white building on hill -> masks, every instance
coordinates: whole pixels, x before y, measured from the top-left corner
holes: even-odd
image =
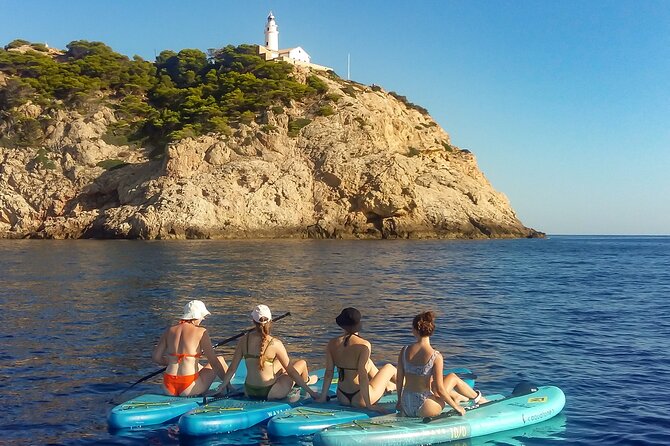
[[[258,48],[259,54],[266,60],[276,60],[309,67],[321,70],[331,70],[331,68],[311,63],[311,57],[304,49],[299,46],[293,48],[279,49],[279,31],[273,14],[271,11],[267,18],[264,34],[265,39],[264,41],[265,45]]]

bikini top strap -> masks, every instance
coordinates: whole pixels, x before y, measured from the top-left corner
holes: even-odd
[[[364,339],[357,333],[349,333],[345,336],[343,344],[345,347],[349,345],[349,341],[351,337],[355,335],[356,336],[362,339]]]
[[[426,363],[422,365],[418,365],[410,363],[407,356],[407,351],[409,346],[405,346],[403,354],[404,362],[404,369],[406,373],[422,376],[426,376],[430,374],[433,368],[435,359],[439,353],[436,349]]]
[[[245,337],[246,341],[246,348],[244,352],[243,351],[243,356],[245,359],[252,358],[258,358],[258,355],[254,355],[250,353],[249,346],[249,340],[250,336],[248,333]]]
[[[408,365],[408,361],[407,354],[408,346],[404,346],[403,349],[403,368],[406,373]]]
[[[246,342],[246,352],[247,353],[243,352],[243,358],[246,359],[251,358],[256,359],[260,359],[260,351],[259,354],[253,354],[249,353],[249,336],[247,333]],[[275,338],[273,337],[272,336],[266,347],[265,346],[265,351],[272,344]],[[269,363],[273,363],[276,358],[276,355],[275,358],[269,359],[265,359],[265,362]]]
[[[203,355],[200,353],[195,354],[179,353],[170,353],[169,356],[173,356],[177,358],[177,363],[181,363],[182,362],[184,358],[189,357],[199,358]]]

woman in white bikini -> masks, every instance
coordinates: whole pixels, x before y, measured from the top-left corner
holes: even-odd
[[[435,328],[435,312],[429,311],[418,314],[413,320],[413,334],[416,338],[416,342],[403,348],[399,355],[398,362],[397,385],[398,398],[397,409],[406,416],[413,417],[430,417],[438,415],[447,404],[463,416],[466,410],[457,403],[471,399],[476,403],[483,403],[487,401],[479,391],[474,390],[454,373],[443,376],[443,356],[430,345],[430,337],[433,333]]]

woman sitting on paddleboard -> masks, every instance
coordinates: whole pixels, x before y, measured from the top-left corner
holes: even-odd
[[[345,308],[336,319],[336,323],[344,330],[344,334],[328,342],[326,350],[326,368],[323,387],[318,401],[326,401],[334,373],[334,368],[337,367],[339,376],[337,390],[337,398],[341,404],[360,407],[375,408],[375,404],[387,390],[395,390],[395,384],[391,381],[395,379],[396,369],[392,364],[386,364],[379,370],[371,360],[371,343],[358,335],[361,328],[361,314],[356,308]]]
[[[246,361],[247,373],[244,389],[247,396],[253,398],[267,400],[283,399],[287,396],[295,383],[299,385],[314,398],[319,395],[307,385],[316,382],[316,376],[309,377],[307,363],[303,360],[291,361],[283,344],[279,339],[270,335],[272,323],[272,315],[270,309],[265,305],[257,305],[251,314],[256,329],[243,336],[238,343],[227,373],[216,392],[220,392],[229,383],[237,369],[242,358]]]
[[[153,351],[152,357],[155,362],[166,367],[163,377],[163,386],[166,394],[176,396],[192,396],[199,395],[207,391],[217,375],[222,379],[225,375],[227,366],[223,356],[217,356],[212,346],[208,331],[199,325],[206,316],[211,314],[201,300],[192,300],[185,305],[179,324],[166,329]],[[199,363],[197,359],[204,355],[208,359],[209,363],[203,367]]]
[[[476,403],[483,403],[487,401],[480,392],[474,390],[454,373],[443,376],[443,357],[437,350],[433,349],[430,343],[430,337],[433,333],[435,328],[435,312],[429,311],[418,314],[413,320],[413,332],[416,342],[403,348],[400,353],[398,360],[397,386],[398,398],[397,409],[406,416],[415,417],[430,417],[438,415],[447,403],[462,416],[466,411],[457,403],[471,399]]]

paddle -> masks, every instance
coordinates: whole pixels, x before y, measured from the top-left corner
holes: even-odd
[[[483,403],[468,407],[469,406],[463,406],[466,411],[476,410],[476,409],[509,400],[509,399],[531,394],[538,391],[538,387],[527,382],[521,382],[516,386],[511,395],[505,397],[500,399],[491,400]],[[427,423],[457,415],[458,413],[456,410],[452,409],[433,417],[424,417],[422,421],[423,423]]]
[[[456,410],[452,409],[442,413],[433,417],[424,417],[422,420],[423,423],[429,423],[438,420],[458,415],[460,416]],[[474,406],[464,406],[465,412],[470,411],[502,401],[503,400],[496,400],[492,401],[488,401],[485,403],[478,404]]]
[[[166,367],[161,368],[161,369],[141,378],[135,382],[111,399],[110,398],[110,403],[138,384],[147,380],[165,371]],[[222,345],[224,345],[241,337],[254,330],[255,327],[246,329],[239,333],[235,335],[225,339],[215,344],[212,348],[216,348]],[[273,319],[273,323],[280,320],[291,315],[290,311],[283,314]]]

